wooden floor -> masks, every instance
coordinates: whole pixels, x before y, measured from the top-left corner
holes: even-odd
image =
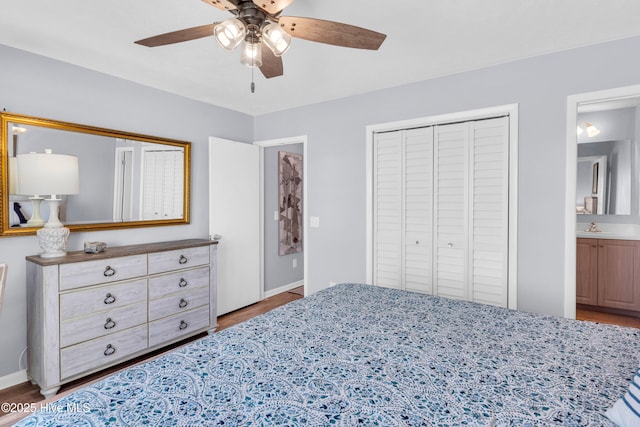
[[[219,331],[269,311],[303,297],[300,289],[296,288],[288,292],[284,292],[265,299],[257,303],[242,309],[218,317],[218,326],[216,331]],[[60,390],[61,393],[99,379],[129,366],[133,365],[199,338],[203,337],[207,333],[203,333],[189,339],[118,365],[88,376],[70,383],[63,385]],[[33,385],[29,381],[0,391],[0,403],[35,403],[43,400],[38,387]],[[2,418],[6,413],[0,409],[0,426],[3,425]]]
[[[576,320],[586,320],[601,323],[632,327],[636,328],[640,328],[640,318],[629,316],[605,313],[605,312],[594,311],[578,308],[576,311]]]

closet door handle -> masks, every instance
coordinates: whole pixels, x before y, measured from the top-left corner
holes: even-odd
[[[447,245],[447,247],[452,248],[454,247],[454,244],[451,242],[450,241]]]

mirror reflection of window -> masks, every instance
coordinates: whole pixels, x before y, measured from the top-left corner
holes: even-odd
[[[142,219],[166,219],[183,217],[183,186],[182,182],[184,158],[182,150],[143,148],[142,153],[143,158],[142,189]]]

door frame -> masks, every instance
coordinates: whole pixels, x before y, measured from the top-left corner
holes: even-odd
[[[505,115],[509,115],[509,209],[508,222],[509,226],[508,247],[508,308],[517,310],[517,237],[518,217],[517,213],[518,203],[518,103],[430,116],[413,119],[370,125],[366,126],[366,170],[366,283],[372,283],[373,277],[373,180],[373,145],[375,133],[401,130],[422,127],[439,125],[490,118]]]
[[[566,172],[565,179],[566,185],[565,190],[566,194],[565,203],[565,232],[564,241],[565,249],[564,278],[564,317],[572,319],[576,318],[576,219],[575,206],[577,171],[577,110],[579,104],[592,103],[640,97],[640,84],[622,87],[583,93],[568,96],[566,112],[567,116],[566,141]]]
[[[252,143],[260,147],[260,209],[261,217],[260,221],[261,227],[260,245],[261,271],[261,296],[265,298],[264,279],[265,274],[264,269],[264,232],[265,228],[264,189],[264,148],[284,145],[299,144],[303,144],[303,239],[303,277],[304,295],[307,296],[309,282],[308,279],[308,273],[309,269],[308,264],[309,257],[308,256],[309,239],[308,226],[309,209],[308,200],[308,139],[307,135],[300,135],[291,137],[267,140],[256,141]]]
[[[130,221],[133,217],[133,209],[134,205],[133,200],[134,190],[135,192],[133,180],[129,183],[128,188],[129,196],[126,205],[128,205],[127,214],[127,219],[123,219],[121,214],[125,210],[124,207],[125,204],[121,203],[123,196],[126,192],[125,188],[126,180],[122,178],[123,176],[123,172],[132,172],[134,167],[135,157],[134,147],[115,147],[114,189],[113,208],[112,212],[114,221]],[[129,164],[123,167],[122,163],[128,152],[131,158]]]

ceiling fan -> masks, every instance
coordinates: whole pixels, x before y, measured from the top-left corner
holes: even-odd
[[[281,56],[287,51],[293,37],[332,45],[362,49],[377,50],[385,39],[387,35],[355,26],[331,21],[302,17],[280,16],[284,8],[291,4],[296,0],[201,0],[219,9],[229,11],[235,16],[224,21],[166,33],[136,41],[137,44],[149,47],[155,47],[197,39],[210,36],[214,36],[220,45],[227,50],[232,51],[242,42],[241,63],[253,68],[259,68],[266,79],[283,75],[283,66]]]

